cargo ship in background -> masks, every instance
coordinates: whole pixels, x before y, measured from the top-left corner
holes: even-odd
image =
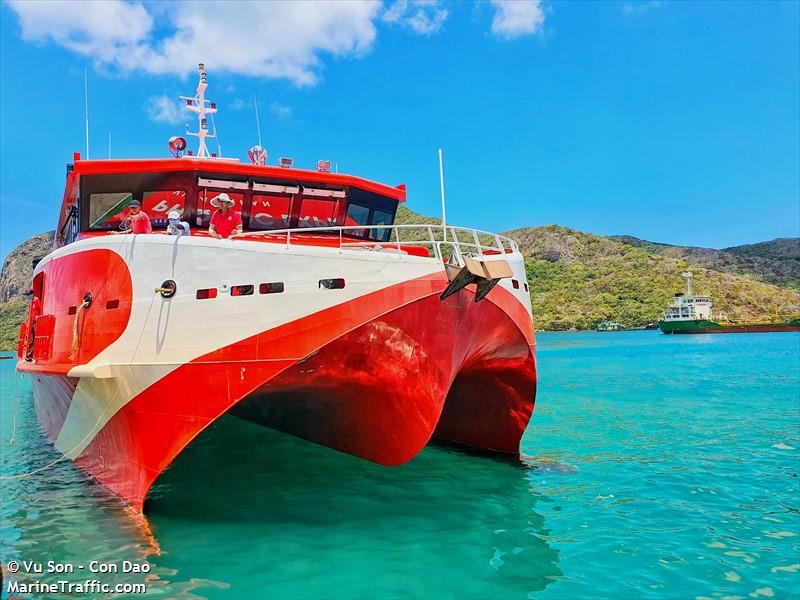
[[[46,436],[58,450],[126,502],[140,510],[154,481],[195,437],[222,415],[231,414],[382,465],[399,465],[413,458],[433,438],[493,452],[518,453],[520,440],[533,411],[536,388],[535,339],[523,257],[513,239],[452,225],[395,225],[396,210],[406,199],[406,189],[331,171],[329,161],[320,161],[315,169],[296,169],[289,158],[268,166],[266,151],[257,145],[249,150],[250,164],[210,154],[205,140],[214,136],[205,119],[217,109],[205,96],[207,81],[203,65],[195,97],[184,98],[186,108],[198,116],[197,154],[186,150],[186,140],[177,136],[168,142],[172,159],[84,160],[76,153],[68,169],[53,249],[34,268],[30,317],[20,328],[18,370],[31,376],[37,415]],[[228,203],[241,215],[241,233],[226,237],[208,230],[216,206]],[[169,235],[173,211],[190,227],[190,235]],[[133,226],[141,212],[150,216],[147,228]]]
[[[800,331],[800,315],[782,322],[777,319],[773,322],[738,322],[719,319],[713,320],[711,310],[712,304],[709,296],[692,294],[693,273],[686,272],[681,275],[686,279],[687,289],[686,293],[676,293],[658,324],[660,330],[666,334],[736,333],[783,332]]]

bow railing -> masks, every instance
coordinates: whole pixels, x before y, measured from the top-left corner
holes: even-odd
[[[243,233],[236,237],[245,238],[265,236],[282,238],[287,248],[309,234],[322,234],[338,240],[338,248],[340,252],[346,249],[359,249],[369,251],[389,251],[394,250],[400,255],[404,254],[404,247],[411,246],[426,247],[436,259],[448,259],[454,256],[461,265],[463,255],[468,254],[484,255],[498,253],[519,252],[518,245],[512,239],[502,235],[476,229],[430,224],[397,224],[393,225],[363,225],[308,227]],[[365,237],[368,231],[371,237]]]

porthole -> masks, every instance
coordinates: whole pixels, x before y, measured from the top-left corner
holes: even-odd
[[[343,289],[345,286],[345,280],[342,278],[332,278],[330,279],[325,279],[319,280],[319,289]]]
[[[269,283],[263,283],[259,284],[259,294],[265,294],[282,293],[284,290],[284,282],[271,282]]]

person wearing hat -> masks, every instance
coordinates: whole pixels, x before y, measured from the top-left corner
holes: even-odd
[[[209,234],[213,237],[219,239],[229,238],[237,235],[242,232],[242,224],[241,215],[237,212],[233,210],[234,202],[226,193],[221,193],[211,200],[211,205],[218,208],[211,217],[209,228]]]
[[[122,230],[118,232],[111,231],[112,234],[127,234],[131,233],[135,234],[152,233],[152,226],[148,215],[142,211],[140,202],[136,200],[132,200],[129,205],[130,214],[127,220],[122,222],[127,226]]]
[[[190,226],[188,222],[180,220],[181,214],[176,210],[168,212],[168,219],[167,234],[181,236],[186,235],[190,235]]]

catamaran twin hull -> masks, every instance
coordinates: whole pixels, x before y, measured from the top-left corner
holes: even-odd
[[[534,405],[536,379],[533,329],[522,257],[516,249],[482,257],[485,262],[506,260],[514,275],[503,279],[478,303],[472,284],[441,300],[449,279],[441,258],[414,255],[387,246],[364,249],[316,245],[310,234],[306,244],[251,239],[224,240],[151,234],[89,237],[57,249],[40,262],[34,275],[44,281],[42,316],[36,320],[34,361],[20,360],[19,368],[31,374],[37,413],[47,437],[70,459],[131,505],[140,509],[153,482],[193,438],[226,412],[383,465],[399,465],[413,458],[432,437],[493,451],[516,453]]]

